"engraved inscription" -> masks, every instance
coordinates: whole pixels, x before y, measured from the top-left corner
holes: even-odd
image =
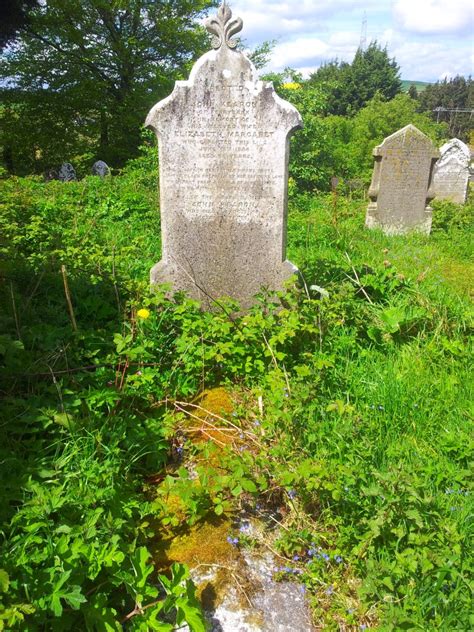
[[[250,304],[253,296],[264,286],[277,289],[296,269],[285,259],[286,203],[289,134],[301,125],[301,118],[293,106],[277,98],[271,85],[258,81],[253,66],[241,52],[233,50],[231,37],[239,23],[232,20],[225,8],[209,23],[218,45],[197,62],[188,81],[177,83],[172,94],[152,108],[146,123],[156,131],[159,145],[161,226],[162,230],[162,259],[151,271],[152,283],[171,281],[175,289],[183,289],[210,306],[212,297],[231,296],[238,299],[244,307]]]
[[[376,159],[369,195],[371,202],[367,208],[366,225],[370,227],[381,227],[386,233],[401,233],[413,229],[429,232],[431,225],[431,210],[428,203],[432,197],[430,186],[434,163],[437,157],[437,152],[429,139],[411,124],[386,139],[374,152]]]

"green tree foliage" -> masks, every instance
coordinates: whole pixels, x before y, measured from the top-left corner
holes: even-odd
[[[283,83],[280,76],[269,75],[275,82],[279,94],[295,105],[303,117],[304,125],[303,130],[296,132],[292,142],[290,157],[290,174],[300,190],[330,190],[330,181],[332,176],[342,177],[344,180],[359,179],[367,184],[370,180],[373,164],[372,149],[388,136],[410,123],[417,127],[438,145],[449,136],[446,124],[438,124],[425,114],[417,111],[418,103],[406,94],[399,94],[393,99],[387,102],[379,92],[352,118],[334,115],[324,116],[328,97],[323,86],[302,80]],[[293,74],[292,79],[299,78]]]
[[[449,127],[449,137],[457,137],[468,142],[474,126],[472,113],[466,112],[440,111],[436,111],[437,108],[444,108],[448,110],[463,109],[469,109],[474,110],[474,82],[471,77],[466,78],[461,76],[457,76],[449,80],[445,79],[434,84],[429,85],[420,95],[420,110],[429,113],[435,120],[446,122]]]
[[[384,138],[411,123],[432,139],[436,146],[447,136],[447,130],[445,125],[439,125],[434,122],[425,114],[417,112],[417,102],[405,94],[400,94],[390,101],[384,101],[379,93],[350,121],[341,122],[340,149],[341,161],[344,152],[346,156],[346,170],[355,176],[362,177],[367,180],[370,176],[373,164],[372,151],[374,147],[382,142]],[[345,144],[348,135],[350,139],[349,144]]]
[[[3,49],[8,43],[14,39],[19,29],[27,23],[28,19],[28,12],[35,6],[37,6],[37,0],[3,0],[2,15],[2,19],[0,22],[0,49]]]
[[[9,166],[20,172],[39,171],[74,155],[90,152],[114,165],[120,165],[137,151],[140,139],[140,127],[150,106],[169,92],[174,80],[186,72],[187,64],[204,50],[206,35],[195,19],[217,2],[213,0],[173,0],[169,1],[139,0],[125,0],[111,3],[105,0],[90,0],[80,3],[70,0],[50,0],[33,10],[17,44],[7,52],[2,74],[11,80],[4,92],[6,107],[4,112],[6,132],[3,144]]]
[[[303,119],[303,129],[298,131],[291,140],[290,163],[290,175],[299,187],[304,190],[319,189],[326,189],[335,168],[332,162],[334,154],[330,148],[330,140],[326,123],[323,114],[326,108],[327,95],[323,87],[303,80],[301,75],[289,69],[281,75],[269,75],[265,77],[272,80],[280,96],[294,105],[300,113]]]
[[[370,44],[366,50],[358,49],[351,64],[335,60],[324,65],[311,75],[310,81],[317,84],[321,83],[325,85],[328,92],[328,103],[327,110],[328,114],[347,115],[353,115],[363,107],[379,92],[388,101],[401,91],[401,83],[399,75],[399,67],[395,60],[390,58],[386,48],[381,48],[376,41]]]
[[[415,84],[411,84],[408,91],[408,95],[413,99],[418,99],[418,91]]]

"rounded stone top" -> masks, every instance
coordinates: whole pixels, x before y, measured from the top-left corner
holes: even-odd
[[[425,149],[431,152],[433,157],[439,157],[439,152],[429,137],[422,132],[412,124],[409,124],[385,138],[381,144],[376,147],[372,153],[376,156],[383,155],[386,149],[394,147],[410,147],[410,145],[427,148]]]
[[[442,145],[440,149],[441,154],[443,155],[448,152],[457,151],[463,154],[469,161],[471,157],[471,153],[469,147],[465,143],[458,139],[454,138]]]

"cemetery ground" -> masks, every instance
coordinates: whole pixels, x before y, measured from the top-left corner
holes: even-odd
[[[205,628],[183,561],[193,562],[178,546],[165,545],[172,535],[187,535],[188,550],[211,549],[217,560],[230,560],[239,549],[256,545],[232,524],[239,511],[270,512],[279,524],[266,543],[282,557],[274,581],[292,576],[304,586],[312,607],[316,630],[472,630],[469,531],[472,518],[472,381],[469,344],[472,278],[472,198],[464,208],[448,202],[435,203],[432,235],[387,236],[364,228],[366,201],[337,194],[298,195],[290,185],[288,255],[305,278],[278,297],[263,295],[248,314],[235,317],[236,305],[221,300],[213,313],[201,312],[196,301],[149,291],[147,274],[160,255],[155,166],[148,155],[131,163],[119,177],[66,183],[10,178],[1,182],[5,200],[0,217],[1,283],[0,381],[2,394],[0,463],[2,486],[0,554],[0,630],[173,630],[186,620],[193,631]]]

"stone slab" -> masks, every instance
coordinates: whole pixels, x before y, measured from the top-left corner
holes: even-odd
[[[91,169],[92,175],[98,176],[100,177],[104,177],[110,174],[110,168],[104,161],[100,160],[95,162]]]
[[[432,212],[429,202],[434,196],[432,181],[433,168],[440,154],[430,139],[414,126],[410,124],[388,137],[373,151],[375,162],[371,185],[368,193],[370,200],[366,217],[366,227],[371,228],[380,228],[387,234],[401,234],[414,230],[429,234],[431,230]]]
[[[470,151],[468,146],[458,139],[452,139],[440,148],[441,157],[437,163],[434,172],[434,188],[437,199],[446,199],[461,204],[465,203],[467,196],[469,179]]]
[[[58,179],[64,182],[73,181],[77,180],[77,178],[75,170],[71,163],[66,162],[62,164],[60,169],[58,173]]]
[[[276,95],[271,83],[259,81],[252,63],[236,47],[232,36],[242,28],[242,20],[233,17],[225,2],[205,26],[214,36],[213,49],[197,61],[188,80],[177,82],[171,95],[152,107],[145,124],[156,132],[159,147],[161,223],[162,227],[162,259],[151,271],[151,284],[171,282],[175,290],[183,290],[209,308],[221,297],[228,296],[238,300],[243,308],[248,307],[261,288],[278,289],[297,270],[285,257],[286,239],[289,135],[303,124],[296,108]]]

